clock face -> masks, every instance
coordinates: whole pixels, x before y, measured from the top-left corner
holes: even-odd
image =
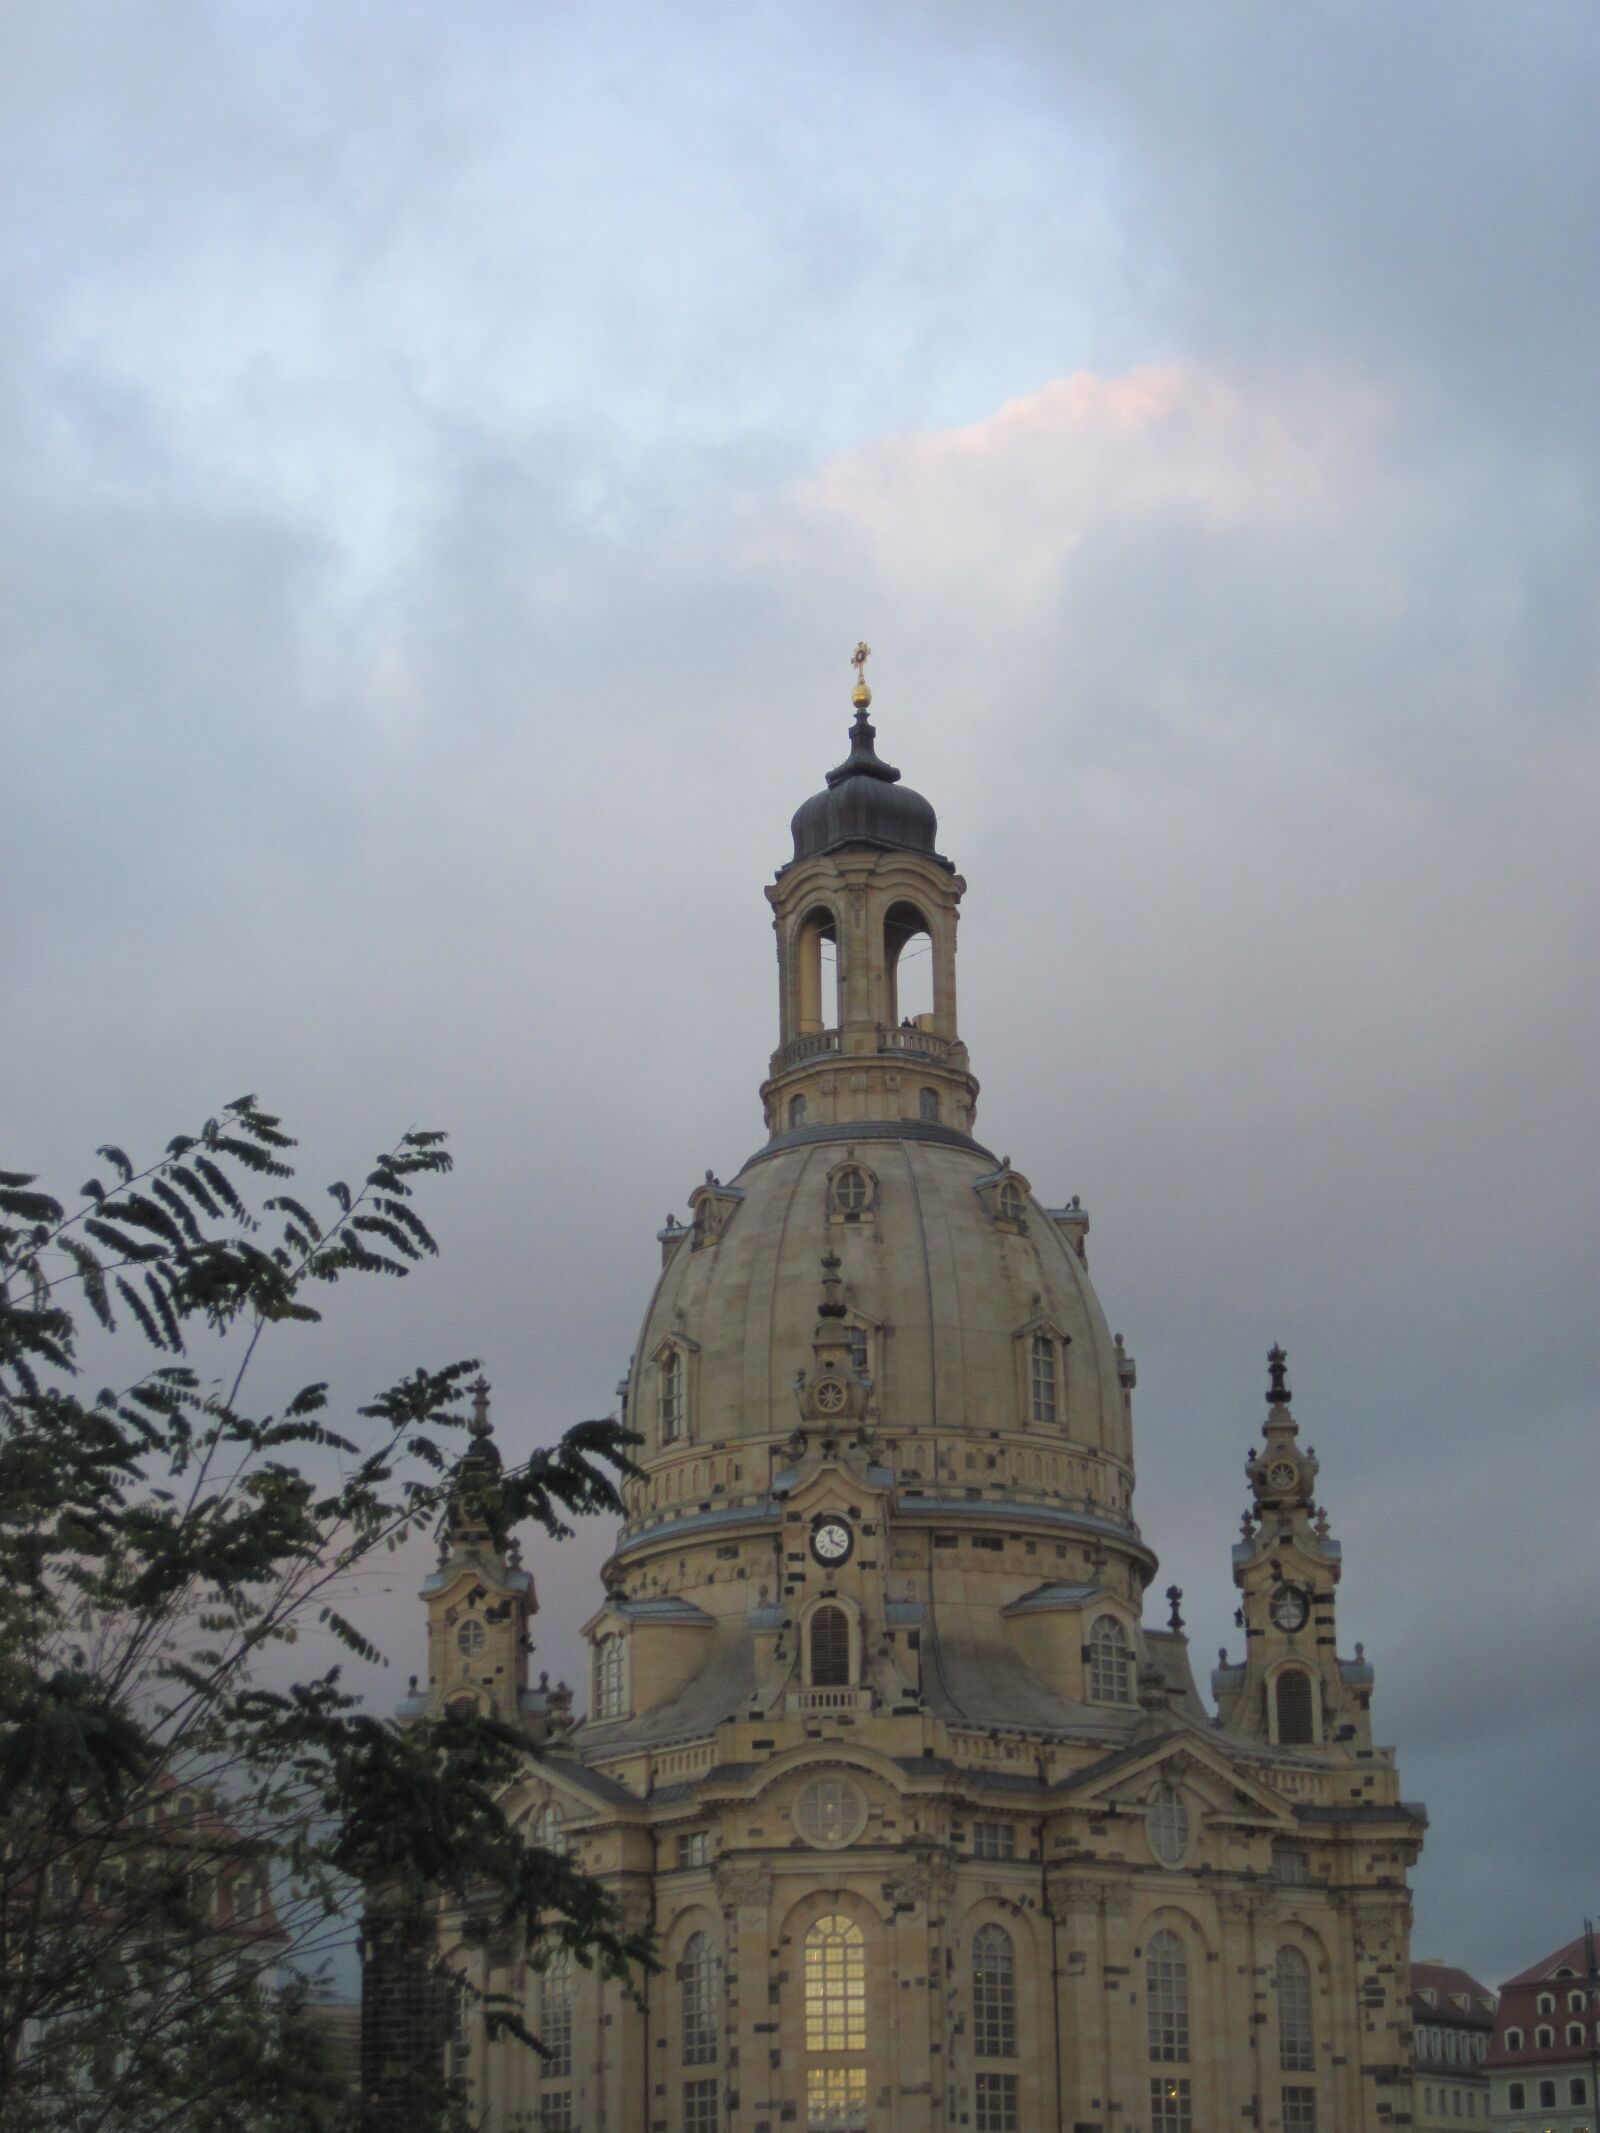
[[[1309,1614],[1309,1604],[1306,1594],[1295,1586],[1284,1584],[1276,1588],[1270,1601],[1270,1617],[1275,1626],[1286,1633],[1292,1633],[1302,1628]]]
[[[853,1536],[849,1525],[840,1517],[826,1517],[813,1530],[810,1544],[814,1557],[823,1565],[834,1566],[842,1563],[848,1558],[853,1546]]]
[[[843,1409],[846,1399],[846,1389],[842,1382],[832,1379],[824,1379],[816,1386],[814,1398],[817,1409],[824,1413],[837,1413]]]

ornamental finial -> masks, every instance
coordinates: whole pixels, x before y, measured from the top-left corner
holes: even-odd
[[[491,1435],[492,1426],[489,1417],[489,1398],[491,1387],[481,1372],[469,1389],[473,1400],[473,1410],[470,1431],[474,1437],[481,1439]]]
[[[857,645],[851,657],[851,664],[856,672],[856,684],[852,696],[852,702],[858,711],[865,711],[871,704],[871,692],[866,680],[866,663],[871,654],[871,648],[863,639]]]
[[[1275,1343],[1269,1353],[1269,1388],[1267,1399],[1269,1405],[1287,1405],[1291,1396],[1286,1383],[1287,1354],[1281,1345]]]

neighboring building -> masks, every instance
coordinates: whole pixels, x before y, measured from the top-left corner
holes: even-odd
[[[727,1184],[710,1172],[660,1234],[662,1266],[628,1375],[627,1416],[646,1441],[595,1615],[588,1717],[526,1681],[533,1580],[462,1510],[427,1587],[429,1676],[414,1713],[462,1699],[523,1720],[531,1745],[520,1810],[545,1843],[564,1846],[657,1935],[662,1967],[641,1997],[559,1961],[530,1976],[521,1950],[441,1913],[447,1955],[482,1990],[516,1992],[550,2057],[485,2037],[470,1998],[450,2044],[478,2125],[596,2133],[1042,2133],[1374,2132],[1412,2119],[1407,1882],[1426,1818],[1401,1800],[1392,1751],[1371,1742],[1372,1666],[1336,1656],[1335,1599],[1341,1564],[1274,1348],[1261,1444],[1248,1462],[1242,1537],[1231,1551],[1244,1653],[1215,1670],[1216,1718],[1196,1689],[1174,1587],[1165,1623],[1144,1620],[1157,1560],[1133,1516],[1132,1364],[1088,1281],[1085,1210],[1046,1204],[1021,1171],[974,1139],[977,1088],[956,1009],[956,929],[964,882],[935,846],[935,811],[877,757],[862,684],[847,758],[793,818],[794,852],[767,890],[776,928],[780,1027],[762,1095],[768,1138]],[[404,2125],[400,2039],[429,2049],[411,1929],[377,1902],[368,1917],[368,2125]],[[918,940],[932,949],[932,1012],[907,1019],[896,992],[901,955]],[[496,1459],[481,1391],[476,1457]],[[705,1029],[724,1019],[708,976]]]
[[[1597,2081],[1600,2077],[1600,2006],[1597,2002],[1592,1946],[1582,1936],[1502,1985],[1486,2067],[1491,2081],[1493,2124],[1507,2133],[1595,2133]]]
[[[1489,2122],[1489,2081],[1484,2064],[1494,2027],[1495,1999],[1491,1991],[1463,1970],[1432,1960],[1411,1963],[1411,1992],[1415,2070],[1415,2124],[1420,2133],[1433,2133],[1468,2122]]]

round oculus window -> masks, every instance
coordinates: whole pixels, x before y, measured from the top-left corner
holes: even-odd
[[[800,1792],[792,1812],[793,1827],[805,1842],[819,1849],[841,1849],[854,1843],[867,1825],[867,1803],[859,1788],[847,1778],[815,1779]]]
[[[1309,1614],[1309,1600],[1300,1588],[1284,1583],[1274,1590],[1270,1603],[1270,1617],[1275,1627],[1286,1633],[1296,1632],[1304,1626]]]
[[[1294,1487],[1297,1476],[1296,1467],[1291,1462],[1281,1460],[1273,1463],[1269,1469],[1267,1478],[1272,1488],[1278,1491],[1286,1491]]]
[[[815,1405],[821,1413],[835,1414],[842,1410],[846,1402],[846,1388],[840,1380],[830,1378],[821,1380],[815,1388]]]

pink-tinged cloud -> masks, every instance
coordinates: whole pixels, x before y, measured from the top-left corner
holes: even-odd
[[[1169,363],[1108,378],[1082,371],[1050,382],[969,426],[880,440],[838,456],[801,487],[795,498],[799,520],[871,551],[878,571],[926,580],[950,573],[1025,604],[1048,588],[1071,553],[1098,531],[1163,519],[1220,529],[1316,507],[1371,430],[1376,409],[1372,393],[1353,386],[1331,392],[1324,383],[1266,390]]]

